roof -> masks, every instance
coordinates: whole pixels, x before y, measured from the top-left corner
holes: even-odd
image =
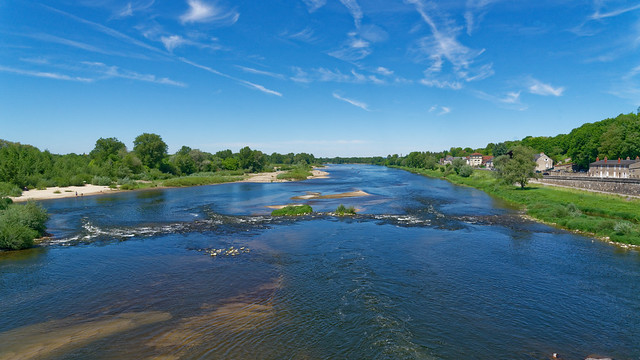
[[[542,157],[544,156],[548,158],[548,156],[543,153],[539,153],[541,154],[536,154],[534,158],[536,160],[537,160]]]
[[[477,153],[473,153],[469,155],[471,156],[483,156],[483,154],[479,153],[475,152]]]
[[[604,166],[608,167],[611,166],[611,167],[620,165],[624,166],[628,166],[635,163],[640,162],[640,160],[620,160],[620,162],[617,161],[619,160],[608,159],[610,160],[601,160],[591,163],[590,166]]]

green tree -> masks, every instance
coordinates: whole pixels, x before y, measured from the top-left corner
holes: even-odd
[[[511,151],[513,155],[510,157],[507,155],[503,155],[495,159],[494,164],[497,177],[504,183],[510,185],[518,183],[523,190],[531,177],[536,179],[537,175],[535,171],[536,164],[534,160],[536,152],[534,149],[520,145],[513,148]]]
[[[162,160],[166,157],[168,148],[167,144],[162,139],[158,134],[144,133],[134,139],[134,151],[143,164],[144,165],[150,168],[159,168],[162,164]]]
[[[121,160],[121,151],[126,152],[126,148],[125,144],[121,142],[117,139],[113,137],[109,138],[101,138],[97,140],[94,148],[89,154],[91,160],[98,164],[102,164],[107,161],[110,160],[114,162]]]

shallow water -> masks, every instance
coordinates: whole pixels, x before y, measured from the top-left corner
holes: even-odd
[[[342,165],[328,167],[331,178],[292,183],[249,184],[241,183],[178,189],[152,190],[41,202],[52,214],[48,227],[55,236],[45,247],[0,256],[0,359],[104,359],[125,358],[148,359],[337,359],[546,359],[555,351],[567,359],[580,359],[595,353],[622,359],[640,359],[640,343],[635,336],[640,327],[640,257],[637,253],[521,219],[517,211],[479,191],[385,167]],[[318,212],[331,212],[340,204],[361,209],[359,215],[348,219],[319,214],[291,219],[270,217],[268,205],[309,204]],[[291,199],[307,193],[335,194],[363,190],[371,196],[336,199]]]

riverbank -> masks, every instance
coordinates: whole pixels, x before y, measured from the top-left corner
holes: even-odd
[[[277,171],[273,172],[255,173],[240,176],[226,176],[203,178],[205,177],[184,177],[168,179],[163,181],[149,182],[137,182],[138,187],[131,189],[112,188],[108,186],[101,186],[88,184],[84,186],[54,187],[43,189],[35,189],[27,191],[23,191],[21,196],[17,197],[10,197],[13,202],[20,202],[57,199],[109,194],[125,191],[140,190],[152,188],[157,189],[220,184],[225,183],[241,182],[258,183],[285,182],[289,182],[294,180],[279,179],[276,177],[286,171]],[[312,179],[327,178],[329,174],[328,172],[315,169],[310,172],[313,174],[306,179]]]
[[[522,190],[514,186],[508,186],[500,184],[490,171],[475,171],[471,176],[466,178],[453,174],[446,175],[438,170],[419,169],[403,167],[396,167],[404,170],[429,177],[444,179],[454,184],[472,187],[520,207],[528,217],[547,224],[621,245],[625,247],[632,246],[636,247],[640,246],[640,200],[622,196],[590,192],[574,189],[555,187],[550,187],[539,184],[529,185],[526,189]]]

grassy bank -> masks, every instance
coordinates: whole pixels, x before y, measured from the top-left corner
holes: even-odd
[[[446,179],[452,183],[476,188],[521,207],[529,216],[542,221],[566,229],[579,231],[616,242],[636,245],[640,245],[640,199],[627,199],[620,196],[595,193],[575,189],[557,188],[533,184],[522,190],[516,187],[499,184],[491,172],[487,171],[476,170],[471,176],[466,178],[453,174],[444,175],[440,170],[419,169],[403,167],[396,167],[405,170],[430,177]]]
[[[313,168],[309,165],[298,165],[286,170],[288,171],[277,176],[278,179],[289,180],[299,181],[306,180],[310,176],[312,176],[311,169]]]
[[[293,205],[289,205],[284,207],[280,209],[273,210],[271,214],[273,216],[296,216],[309,214],[313,211],[310,205],[303,205],[297,206]]]

